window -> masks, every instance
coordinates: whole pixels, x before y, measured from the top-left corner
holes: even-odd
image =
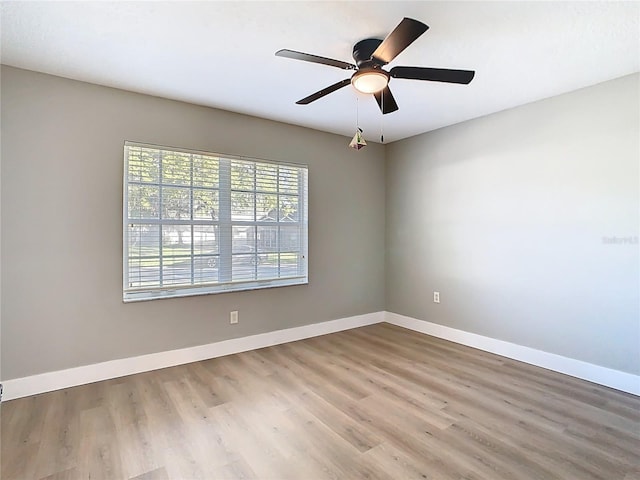
[[[307,262],[307,166],[279,163],[125,142],[124,151],[125,162],[124,189],[124,239],[123,300],[130,301],[255,289],[308,283]]]

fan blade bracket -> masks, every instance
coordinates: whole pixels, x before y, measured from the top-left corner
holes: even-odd
[[[281,49],[275,53],[276,56],[320,64],[331,66],[347,70],[353,70],[357,69],[356,65],[343,61],[320,56],[287,49]]]
[[[427,25],[417,20],[405,17],[395,28],[382,42],[372,54],[371,59],[377,63],[384,65],[389,63],[430,28]]]

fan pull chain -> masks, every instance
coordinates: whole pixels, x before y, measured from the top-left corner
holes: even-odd
[[[382,145],[384,142],[383,129],[384,109],[384,89],[381,94],[381,111],[382,109],[380,128],[380,138]]]

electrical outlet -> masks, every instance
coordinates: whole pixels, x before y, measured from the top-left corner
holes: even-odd
[[[440,293],[436,291],[434,291],[433,294],[433,302],[436,303],[440,303]]]
[[[230,313],[230,324],[237,324],[239,320],[238,319],[238,311],[233,311],[231,312]]]

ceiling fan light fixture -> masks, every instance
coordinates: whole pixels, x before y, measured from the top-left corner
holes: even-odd
[[[378,92],[384,89],[388,85],[389,77],[384,71],[378,70],[360,70],[353,75],[351,79],[351,83],[356,90],[362,93],[369,94]]]

